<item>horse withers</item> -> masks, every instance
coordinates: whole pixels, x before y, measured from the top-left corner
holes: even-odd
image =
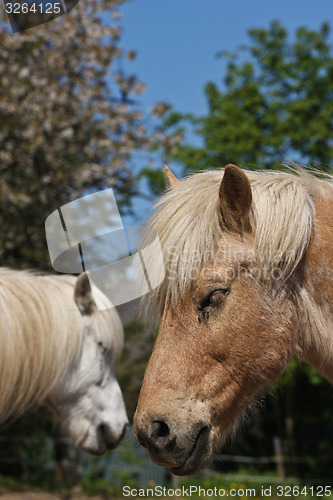
[[[53,411],[74,439],[77,446],[90,453],[100,454],[117,446],[124,435],[128,421],[122,394],[114,373],[114,363],[122,348],[123,340],[123,328],[116,310],[100,290],[94,288],[94,294],[109,309],[97,311],[87,275],[83,274],[77,278],[70,276],[37,275],[29,272],[0,269],[0,276],[0,423],[16,418],[33,406],[45,404]]]
[[[159,333],[146,371],[134,420],[134,432],[139,443],[146,447],[153,461],[169,469],[176,475],[192,474],[208,465],[213,454],[233,431],[254,397],[268,384],[281,376],[292,356],[307,361],[333,382],[333,310],[333,189],[332,178],[319,179],[296,167],[296,172],[245,172],[233,165],[228,165],[224,171],[213,171],[192,175],[180,182],[167,171],[166,176],[171,187],[159,201],[149,225],[157,231],[163,251],[167,278],[148,298],[152,306],[159,309],[161,317]],[[158,273],[152,253],[147,269],[149,277]]]

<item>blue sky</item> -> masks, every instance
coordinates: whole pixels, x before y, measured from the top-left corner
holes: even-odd
[[[137,59],[128,66],[128,70],[135,72],[139,78],[147,83],[147,89],[142,98],[143,105],[148,110],[156,100],[164,100],[171,103],[180,111],[201,114],[206,111],[203,89],[205,83],[210,80],[220,82],[222,77],[223,63],[214,56],[220,50],[234,51],[239,45],[248,43],[247,30],[254,27],[268,27],[271,20],[278,19],[291,34],[299,26],[304,25],[312,29],[318,29],[323,21],[333,21],[333,0],[163,0],[132,0],[123,4],[120,9],[123,13],[121,24],[123,28],[122,45],[128,49],[132,48],[138,52]]]
[[[324,21],[331,21],[333,26],[333,0],[191,0],[131,0],[119,6],[123,16],[120,23],[123,29],[121,44],[123,48],[137,51],[136,61],[126,63],[126,71],[134,73],[147,84],[147,89],[140,99],[143,109],[147,111],[158,101],[165,101],[171,104],[176,110],[200,115],[206,113],[206,107],[203,89],[207,81],[221,82],[223,77],[223,60],[216,58],[216,53],[221,50],[236,51],[239,46],[249,42],[247,34],[248,29],[256,27],[268,28],[271,21],[277,19],[287,29],[291,36],[297,27],[304,25],[317,31]],[[140,221],[146,217],[151,205],[143,200],[135,200],[134,206]],[[134,157],[135,168],[139,168],[144,159],[139,155]],[[176,165],[168,165],[177,173]],[[126,223],[134,223],[130,219],[126,218]]]

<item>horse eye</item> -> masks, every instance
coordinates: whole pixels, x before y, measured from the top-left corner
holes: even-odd
[[[202,313],[203,319],[208,319],[209,314],[208,313],[208,308],[218,306],[223,300],[225,296],[229,294],[230,290],[230,288],[220,288],[222,289],[217,289],[210,292],[208,296],[202,301],[199,307],[199,312]]]
[[[208,298],[210,302],[210,305],[216,302],[220,302],[224,296],[225,296],[230,292],[230,288],[222,288],[224,289],[219,289],[215,290],[209,294]]]
[[[100,340],[98,343],[97,341],[97,345],[101,348],[101,352],[103,356],[107,351],[107,347],[103,345],[103,344]]]

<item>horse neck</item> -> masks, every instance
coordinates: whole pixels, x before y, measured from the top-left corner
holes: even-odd
[[[305,262],[305,269],[298,299],[299,323],[296,351],[299,358],[304,360],[314,367],[333,383],[333,254],[332,250],[333,244],[333,224],[331,215],[333,211],[333,199],[320,200],[315,203],[316,214],[313,233],[308,249]]]

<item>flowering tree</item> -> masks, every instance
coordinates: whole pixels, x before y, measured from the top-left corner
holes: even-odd
[[[90,0],[86,4],[82,0],[70,13],[38,27],[13,35],[4,16],[0,23],[0,197],[1,265],[8,264],[18,265],[23,260],[25,264],[43,267],[48,262],[44,232],[44,220],[53,210],[89,189],[113,186],[117,188],[126,203],[133,187],[133,177],[128,167],[129,157],[135,149],[150,145],[151,138],[144,124],[146,119],[139,110],[135,98],[146,86],[133,75],[126,75],[123,69],[123,61],[135,58],[135,51],[124,52],[120,47],[119,6],[123,0]]]

